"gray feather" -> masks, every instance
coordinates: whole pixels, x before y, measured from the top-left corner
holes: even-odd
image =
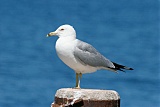
[[[79,40],[78,40],[76,48],[75,46],[74,54],[75,58],[84,65],[89,65],[95,67],[111,68],[115,68],[115,67],[112,62],[99,53],[94,47],[87,43],[83,42]]]

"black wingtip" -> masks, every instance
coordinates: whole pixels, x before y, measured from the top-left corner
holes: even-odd
[[[128,69],[131,70],[135,70],[132,68]]]
[[[135,70],[132,68],[130,68],[125,66],[121,69],[131,70]]]
[[[115,69],[120,71],[125,72],[123,69],[128,70],[135,70],[132,68],[130,68],[116,63],[112,62],[114,64],[115,68]]]

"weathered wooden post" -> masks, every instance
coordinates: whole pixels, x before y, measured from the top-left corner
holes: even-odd
[[[115,91],[111,90],[104,90],[88,89],[77,89],[67,88],[63,88],[58,90],[57,91],[55,96],[55,100],[52,104],[51,107],[120,107],[120,98],[119,94]]]

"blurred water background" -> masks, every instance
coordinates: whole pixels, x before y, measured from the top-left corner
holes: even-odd
[[[82,0],[1,0],[0,3],[0,107],[49,107],[53,100],[56,90],[60,88],[73,87],[75,86],[75,72],[60,61],[56,54],[54,46],[57,39],[57,37],[46,38],[46,34],[57,29],[61,24],[71,24],[76,29],[78,38],[91,44],[106,57],[115,62],[129,66],[134,68],[134,71],[129,71],[125,73],[120,72],[118,74],[104,70],[100,70],[94,73],[83,75],[81,82],[81,87],[83,88],[116,90],[120,94],[121,100],[121,107],[160,107],[160,96],[159,92],[160,88],[160,59],[159,55],[160,49],[159,20],[159,0],[103,0],[99,1],[95,0],[90,1]]]

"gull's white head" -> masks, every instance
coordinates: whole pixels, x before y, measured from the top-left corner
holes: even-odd
[[[76,32],[72,26],[70,25],[66,25],[68,24],[64,25],[61,25],[56,31],[52,32],[50,32],[47,36],[47,37],[51,36],[55,36],[56,35],[60,37],[65,37],[69,36],[76,37]]]

